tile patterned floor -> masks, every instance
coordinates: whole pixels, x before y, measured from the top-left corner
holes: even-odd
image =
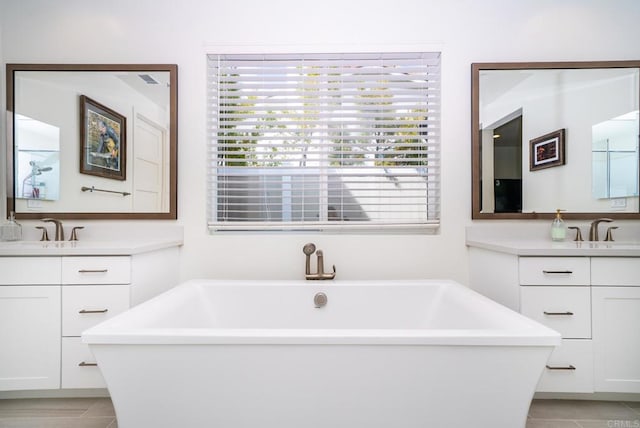
[[[78,398],[76,399],[10,399],[0,400],[0,428],[117,428],[115,413],[109,398]],[[640,428],[640,402],[561,400],[534,400],[530,408],[526,428]]]
[[[640,428],[640,402],[598,401],[570,400],[534,400],[530,408],[526,428]]]
[[[0,400],[0,428],[117,428],[114,408],[109,398],[75,398],[71,399],[51,398],[44,399],[8,399]]]

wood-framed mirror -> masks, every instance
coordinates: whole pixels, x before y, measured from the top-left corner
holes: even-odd
[[[640,219],[638,192],[640,181],[638,147],[639,141],[640,61],[601,61],[597,62],[550,62],[472,63],[472,219],[537,219],[552,218],[556,209],[566,209],[565,217],[571,219],[591,219],[604,216],[617,219]]]
[[[7,147],[7,211],[14,211],[17,219],[39,219],[43,217],[54,217],[62,219],[177,219],[177,64],[6,64]]]

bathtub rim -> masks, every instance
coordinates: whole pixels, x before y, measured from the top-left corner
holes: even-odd
[[[157,296],[83,332],[81,342],[91,345],[249,345],[257,344],[272,345],[394,345],[475,346],[558,346],[562,341],[559,333],[500,304],[455,281],[447,279],[383,280],[338,280],[330,281],[280,280],[245,280],[191,279]],[[348,286],[355,287],[371,287],[399,285],[413,287],[444,285],[455,288],[457,292],[467,294],[491,310],[513,321],[517,328],[484,329],[327,329],[293,328],[264,329],[250,328],[134,328],[126,327],[126,320],[170,298],[176,293],[183,293],[184,288],[203,285],[239,287],[246,286],[304,287],[319,291]]]

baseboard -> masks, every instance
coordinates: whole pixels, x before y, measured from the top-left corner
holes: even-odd
[[[620,401],[640,401],[640,393],[620,393],[606,392],[584,393],[568,393],[546,392],[536,392],[534,395],[534,399],[561,399],[584,400]]]
[[[0,391],[0,399],[42,398],[87,398],[110,397],[109,393],[107,389],[57,389],[53,390],[30,390],[8,391]]]

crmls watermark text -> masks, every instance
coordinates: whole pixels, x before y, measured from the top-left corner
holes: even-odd
[[[608,420],[607,423],[607,427],[610,428],[640,428],[640,420]]]

